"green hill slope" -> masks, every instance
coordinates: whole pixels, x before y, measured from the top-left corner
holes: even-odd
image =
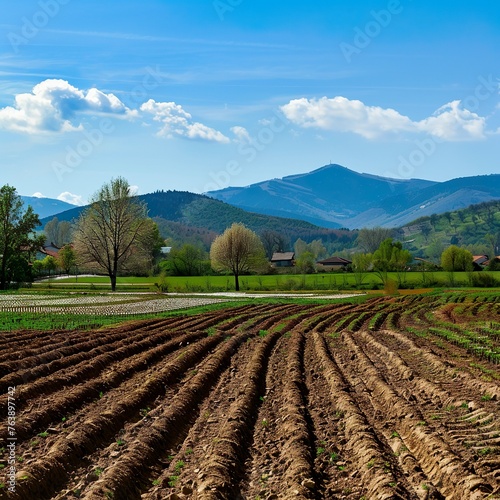
[[[438,255],[442,249],[452,244],[466,247],[474,254],[500,255],[500,201],[492,201],[472,205],[463,209],[438,215],[434,215],[420,218],[398,230],[398,236],[402,241],[406,241],[406,246],[415,256],[432,258],[436,260]]]
[[[234,222],[242,223],[259,234],[266,230],[272,230],[280,233],[287,237],[292,244],[299,238],[308,242],[319,238],[332,249],[352,246],[358,233],[341,229],[331,229],[319,227],[305,221],[265,215],[249,212],[209,197],[188,192],[170,191],[157,191],[157,192],[139,196],[139,200],[147,204],[149,216],[156,221],[164,238],[171,238],[181,242],[197,240],[202,242],[206,246],[212,241],[215,234],[220,234]],[[57,214],[59,220],[73,221],[77,219],[84,207],[79,207]],[[43,227],[52,217],[42,219]]]

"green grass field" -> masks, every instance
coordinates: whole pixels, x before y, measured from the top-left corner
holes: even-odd
[[[268,275],[244,276],[240,278],[240,291],[298,291],[303,290],[326,291],[362,289],[360,290],[383,289],[382,280],[374,273],[367,273],[359,284],[360,277],[352,273],[325,273],[323,274],[301,275],[294,274],[284,275]],[[126,277],[118,278],[117,285],[117,291],[155,291],[159,288],[155,284],[164,284],[163,291],[185,293],[234,291],[234,278],[230,276],[201,276],[199,277],[167,277],[163,279],[156,277]],[[465,286],[473,286],[469,273],[457,272],[452,274],[445,272],[409,272],[405,274],[401,288],[427,288]],[[34,283],[33,288],[38,289],[98,290],[109,289],[109,279],[105,277],[73,277]],[[500,272],[487,273],[483,272],[474,274],[490,275],[500,282]],[[398,283],[398,277],[396,273],[389,273],[389,278]]]

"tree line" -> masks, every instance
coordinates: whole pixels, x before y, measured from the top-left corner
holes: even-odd
[[[147,205],[132,195],[127,179],[119,177],[103,185],[91,199],[89,205],[74,224],[55,218],[47,223],[42,234],[35,232],[41,221],[30,205],[25,209],[22,200],[13,187],[7,185],[0,188],[0,289],[31,280],[44,272],[50,274],[58,269],[68,274],[77,270],[108,275],[112,290],[116,290],[117,276],[156,274],[194,276],[224,272],[234,275],[235,289],[239,290],[239,277],[243,274],[272,272],[269,263],[274,252],[295,251],[295,271],[303,274],[316,272],[316,261],[329,255],[321,239],[308,242],[298,239],[293,245],[285,235],[271,229],[265,229],[258,235],[241,223],[234,223],[213,240],[209,252],[193,244],[172,247],[168,255],[161,255],[161,248],[168,244],[161,237],[157,224],[148,216]],[[384,284],[389,280],[389,273],[396,273],[398,285],[402,285],[413,260],[413,254],[399,241],[394,240],[392,230],[381,228],[359,230],[357,239],[358,253],[344,255],[353,261],[347,270],[353,272],[357,284],[361,285],[368,273],[376,273]],[[473,271],[473,257],[469,250],[451,245],[441,253],[440,264],[442,269],[451,273],[459,271]],[[37,261],[36,255],[47,241],[61,247],[56,256],[49,255]],[[490,270],[497,270],[500,264],[494,257],[490,263]],[[433,263],[420,259],[419,268],[431,267]]]

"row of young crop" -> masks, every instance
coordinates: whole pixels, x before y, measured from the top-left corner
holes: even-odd
[[[500,297],[495,294],[479,294],[459,292],[434,296],[422,297],[418,302],[402,299],[405,305],[402,320],[399,324],[386,325],[390,328],[402,328],[409,332],[420,336],[433,335],[462,348],[474,356],[491,362],[495,364],[500,364],[500,323],[491,318],[498,318]],[[463,323],[445,321],[439,318],[438,311],[445,311],[452,318],[458,317],[462,319]]]

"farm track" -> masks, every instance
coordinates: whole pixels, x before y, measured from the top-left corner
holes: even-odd
[[[27,499],[169,499],[227,500],[330,499],[475,499],[500,498],[500,453],[499,366],[431,332],[435,325],[445,329],[448,321],[452,333],[487,336],[498,319],[498,303],[459,296],[429,297],[377,298],[361,304],[295,305],[245,305],[202,314],[142,322],[90,332],[72,332],[0,334],[0,349],[7,348],[0,367],[0,407],[6,412],[6,388],[16,386],[17,477],[16,492],[0,498]],[[489,320],[476,327],[469,321]]]

